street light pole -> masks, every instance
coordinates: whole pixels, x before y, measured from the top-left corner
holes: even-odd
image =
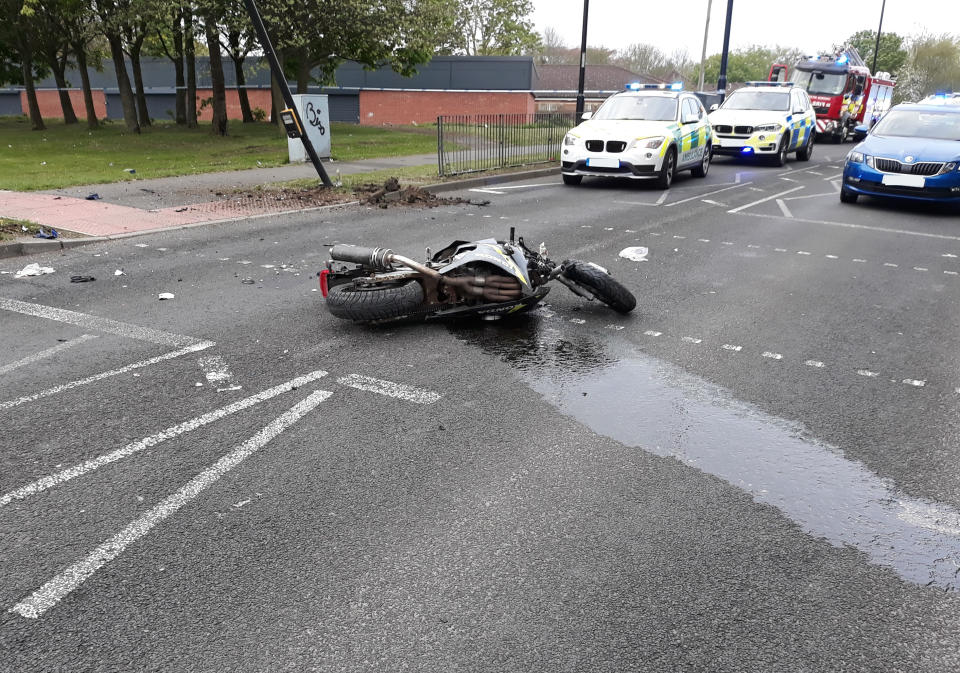
[[[711,11],[712,7],[712,0],[708,0],[708,5],[707,9],[703,42],[698,87],[698,91],[702,91],[704,86],[705,71],[705,62],[709,29]]]
[[[880,22],[878,28],[871,72],[876,75],[877,61],[879,50],[881,32],[886,0],[883,0],[882,8],[881,9]]]
[[[258,39],[268,59],[272,73],[277,82],[285,103],[295,116],[300,129],[305,128],[296,107],[284,73],[268,35],[260,14],[254,0],[244,0],[249,15],[257,33]],[[309,157],[324,185],[331,188],[333,185],[320,160],[313,145],[304,131],[300,138]]]
[[[587,40],[588,12],[589,0],[584,0],[583,11],[582,40],[581,39],[580,62],[578,92],[576,102],[576,117],[578,122],[584,111],[585,104],[584,98],[585,73]]]
[[[720,68],[717,90],[720,95],[721,101],[725,98],[727,81],[727,70],[730,34],[731,29],[733,5],[733,0],[727,0],[727,6],[725,26]]]

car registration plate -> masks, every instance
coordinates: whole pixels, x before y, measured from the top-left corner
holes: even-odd
[[[618,168],[620,167],[620,160],[615,158],[595,157],[597,158],[587,158],[587,167]]]
[[[900,174],[885,174],[882,178],[883,185],[898,186],[921,188],[925,187],[926,180],[923,176]]]

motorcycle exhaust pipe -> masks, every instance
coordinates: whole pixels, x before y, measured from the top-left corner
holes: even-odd
[[[334,260],[358,264],[380,271],[390,270],[390,264],[393,253],[390,249],[380,248],[372,248],[343,244],[337,244],[330,249],[330,256]]]

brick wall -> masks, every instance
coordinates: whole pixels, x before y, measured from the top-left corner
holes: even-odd
[[[37,95],[38,103],[42,117],[47,118],[63,118],[63,112],[60,102],[58,91],[54,89],[37,89]],[[86,112],[81,89],[68,91],[74,111],[78,118],[86,119]],[[102,90],[92,90],[95,111],[98,119],[106,118],[106,100]],[[21,106],[24,114],[29,114],[29,110],[26,91],[20,91]]]
[[[267,89],[248,89],[247,92],[251,110],[262,109],[266,115],[266,119],[270,119],[271,111],[271,91]],[[231,120],[241,120],[242,116],[237,89],[226,89],[227,117]],[[197,88],[198,121],[210,121],[212,117],[212,105],[208,104],[203,110],[199,110],[200,102],[213,96],[212,89],[201,89]]]
[[[470,114],[503,114],[514,113],[531,114],[535,112],[535,102],[532,94],[524,92],[450,92],[428,91],[381,91],[361,90],[359,96],[360,124],[373,126],[389,124],[434,123],[439,115]]]

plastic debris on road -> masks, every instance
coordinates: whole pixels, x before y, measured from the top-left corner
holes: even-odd
[[[82,283],[95,281],[95,277],[91,276],[81,275],[75,275],[70,277],[70,283]]]
[[[93,193],[85,197],[85,200],[100,200],[101,198],[99,194],[97,193]]]
[[[59,236],[58,232],[54,229],[51,228],[49,232],[45,232],[42,227],[40,227],[38,233],[34,234],[34,238],[49,239],[57,239]]]
[[[166,293],[161,293],[158,295],[158,299],[161,300],[171,300],[175,298],[175,296],[173,293],[165,292]]]
[[[122,269],[118,269],[114,271],[114,276],[119,276],[126,275]]]
[[[54,273],[54,269],[50,267],[42,267],[37,263],[32,263],[22,269],[15,274],[16,279],[31,276],[37,276]]]
[[[132,168],[125,168],[124,171],[125,172],[132,174],[136,174],[136,170]]]
[[[637,246],[635,247],[628,247],[619,252],[619,256],[629,260],[639,262],[648,261],[647,258],[649,251],[646,247]]]

